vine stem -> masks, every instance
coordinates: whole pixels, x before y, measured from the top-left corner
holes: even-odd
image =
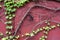
[[[48,21],[54,22],[58,24],[60,24],[60,22],[58,22],[54,20],[45,20],[43,21],[42,21],[36,24],[33,28],[31,32],[39,25],[41,25],[43,22]],[[23,40],[26,40],[31,37],[28,37]]]
[[[51,8],[43,5],[37,4],[34,6],[38,6],[42,8],[47,8],[45,9],[56,11],[60,10],[60,8]]]
[[[4,23],[4,22],[1,18],[0,21]]]
[[[54,22],[58,24],[60,24],[60,22],[58,22],[54,20],[45,20],[43,21],[42,21],[38,23],[33,27],[32,31],[39,25],[40,25],[45,22],[48,21]]]
[[[4,23],[4,19],[3,21],[1,17],[5,15],[0,15],[0,21]]]
[[[60,10],[60,8],[55,9],[57,8],[52,8],[44,6],[39,4],[36,4],[30,7],[22,18],[17,27],[14,33],[14,37],[16,35],[19,29],[20,28],[22,23],[23,23],[23,21],[29,12],[33,7],[37,7],[44,8],[51,10],[56,11]]]
[[[15,31],[14,36],[15,36],[21,25],[23,21],[29,12],[32,7],[30,7],[22,18],[18,25],[16,30]]]

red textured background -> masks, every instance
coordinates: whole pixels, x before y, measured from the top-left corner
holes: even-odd
[[[34,20],[33,21],[29,21],[29,17],[27,15],[27,19],[26,17],[18,33],[17,34],[21,35],[26,33],[27,32],[31,32],[32,29],[34,25],[43,20],[44,19],[38,16],[45,14],[43,15],[48,17],[52,16],[49,14],[54,12],[52,11],[40,8],[36,8],[38,7],[31,9],[31,14],[34,18]],[[29,2],[31,3],[28,3],[24,6],[16,9],[18,10],[15,12],[16,16],[13,21],[13,24],[15,30],[19,22],[24,15],[27,10],[32,6],[35,4],[33,2]],[[60,28],[55,28],[57,29],[54,29],[49,32],[47,40],[60,40]],[[5,33],[6,29],[5,28],[6,25],[3,23],[6,22],[5,16],[4,14],[4,10],[5,12],[4,7],[2,7],[0,10],[0,15],[3,15],[4,15],[4,16],[1,17],[0,19],[1,21],[1,19],[5,21],[3,22],[0,21],[0,33],[1,32]],[[60,8],[60,3],[47,1],[48,2],[39,3],[42,5],[53,8]],[[39,40],[39,39],[43,34],[43,32],[41,32],[39,33],[33,37],[28,39],[29,40]],[[55,15],[57,16],[50,20],[57,20],[55,21],[60,22],[60,15]],[[35,28],[36,29],[40,27],[46,26],[44,25],[47,25],[43,23],[41,26],[40,25]],[[17,39],[20,40],[25,40],[27,38],[19,38],[21,39]],[[53,14],[56,14],[60,13],[60,11],[57,12]],[[56,24],[52,22],[51,25],[54,24]],[[2,5],[4,4],[0,3],[2,6],[4,6]],[[21,34],[20,32],[21,30]]]

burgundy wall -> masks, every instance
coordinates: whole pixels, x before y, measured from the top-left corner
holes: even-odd
[[[31,9],[31,14],[34,18],[34,20],[32,21],[28,20],[30,19],[28,15],[26,19],[25,17],[25,19],[21,27],[21,28],[17,34],[21,35],[26,33],[27,32],[31,32],[34,25],[41,21],[43,21],[45,19],[46,21],[46,19],[51,17],[52,16],[51,13],[57,14],[55,15],[56,16],[51,19],[52,20],[57,20],[55,21],[60,22],[60,15],[58,15],[60,12],[60,11],[59,11],[55,13],[54,12],[54,11],[49,10],[42,8],[34,7],[36,8]],[[29,2],[31,3],[28,3],[24,6],[16,9],[18,10],[15,12],[16,16],[14,19],[16,20],[13,20],[13,25],[16,30],[16,28],[19,22],[24,15],[27,10],[32,6],[35,4],[33,2]],[[47,40],[60,40],[60,28],[55,28],[57,29],[54,29],[49,32]],[[0,15],[4,15],[4,16],[1,17],[0,20],[2,19],[4,22],[0,21],[0,32],[1,32],[5,33],[6,29],[5,28],[6,25],[3,23],[7,20],[5,18],[4,11],[5,11],[3,6],[0,10]],[[60,3],[55,2],[51,2],[47,1],[48,2],[39,3],[42,5],[52,8],[60,8]],[[28,39],[29,40],[39,40],[39,36],[40,38],[43,34],[43,32],[38,33],[37,35],[33,37]],[[37,28],[45,26],[46,24],[43,23],[43,24],[36,27],[35,29],[37,29]],[[25,40],[26,38],[25,36],[24,38],[20,38],[19,40]],[[56,24],[52,22],[51,25]],[[44,17],[39,17],[42,15]],[[4,5],[0,3],[2,6]],[[20,32],[21,30],[21,34]],[[48,18],[45,18],[46,17]]]

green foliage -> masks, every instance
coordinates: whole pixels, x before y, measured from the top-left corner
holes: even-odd
[[[12,24],[12,20],[15,16],[15,14],[14,14],[16,10],[17,6],[19,9],[19,7],[24,6],[25,3],[30,1],[28,0],[20,0],[17,2],[14,1],[16,0],[0,0],[0,2],[4,1],[4,4],[6,12],[5,13],[6,17],[5,17],[7,20],[8,21],[4,23],[7,25],[6,28],[7,32],[6,30],[6,36],[4,37],[1,36],[4,36],[3,33],[0,33],[0,37],[1,37],[3,38],[0,40],[14,40],[14,38],[17,39],[20,37],[18,36],[11,36],[12,32],[11,31],[13,28]],[[2,7],[0,4],[0,9]],[[8,37],[8,35],[9,35],[9,36]]]
[[[17,4],[13,5],[18,7],[22,6],[27,2],[29,2],[29,0],[21,0],[15,3]]]
[[[12,20],[15,16],[14,12],[16,11],[16,7],[18,7],[18,8],[22,6],[27,2],[29,1],[27,0],[21,0],[17,2],[16,2],[13,0],[4,0],[4,4],[6,12],[5,13],[7,21],[5,24],[7,24],[6,29],[7,29],[6,34],[7,34],[5,38],[4,36],[1,40],[13,40],[14,39],[12,35],[11,37],[11,31],[7,31],[9,30],[12,30],[13,28],[12,24]],[[15,36],[15,39],[18,39],[19,37],[20,36]],[[0,0],[1,1],[3,0]],[[2,35],[2,34],[1,33],[1,35]],[[8,35],[10,36],[7,36]]]

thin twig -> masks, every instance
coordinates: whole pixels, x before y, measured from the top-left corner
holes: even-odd
[[[21,26],[21,25],[23,22],[23,21],[29,12],[32,8],[38,6],[36,7],[45,8],[51,10],[57,11],[60,10],[60,8],[55,9],[57,8],[51,8],[44,6],[37,4],[36,4],[34,5],[28,9],[24,16],[22,18],[17,27],[15,31],[14,36],[16,35],[18,31]]]
[[[29,8],[21,20],[18,25],[15,31],[14,36],[15,36],[19,29],[23,21],[29,12],[33,6]]]
[[[41,8],[45,8],[49,10],[57,11],[60,10],[60,8],[52,8],[42,5],[38,4],[34,5],[37,6]]]
[[[0,21],[4,23],[4,22],[1,18]]]
[[[0,21],[4,23],[4,19],[3,21],[1,17],[5,15],[3,14],[4,15],[0,15]]]

